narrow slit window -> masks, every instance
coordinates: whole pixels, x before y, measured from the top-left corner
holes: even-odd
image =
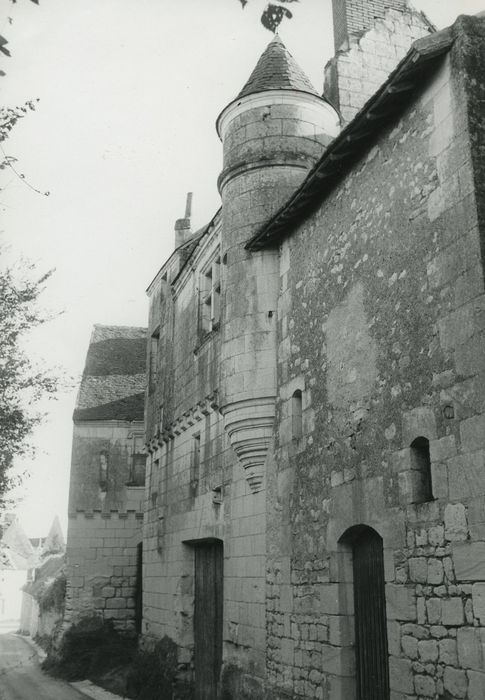
[[[191,467],[191,478],[190,482],[191,490],[194,495],[197,493],[198,489],[200,474],[201,452],[201,438],[200,433],[193,436],[192,452]]]
[[[158,357],[160,334],[160,330],[158,327],[152,334],[150,340],[150,356],[149,379],[150,390],[153,391],[155,387],[157,379],[158,361]]]
[[[291,405],[292,436],[296,440],[301,438],[303,430],[302,419],[302,394],[301,390],[297,390],[292,394]]]
[[[410,446],[411,450],[411,462],[412,470],[416,472],[417,478],[416,498],[415,502],[420,503],[430,502],[434,499],[433,494],[429,440],[422,436],[415,439]]]

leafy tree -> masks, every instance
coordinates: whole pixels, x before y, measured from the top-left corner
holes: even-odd
[[[286,4],[300,1],[298,0],[279,0],[279,3],[269,2],[266,7],[261,16],[261,22],[265,28],[274,33],[276,32],[283,19],[287,18],[291,19],[293,15],[291,11],[286,6]],[[243,9],[247,4],[249,0],[239,0]]]
[[[19,262],[16,266],[0,265],[0,506],[5,500],[6,492],[19,481],[12,474],[14,456],[32,453],[29,439],[35,426],[41,421],[42,416],[35,408],[41,398],[54,395],[58,386],[58,378],[36,367],[23,348],[28,332],[49,319],[39,311],[38,298],[51,272],[38,277],[34,266]]]

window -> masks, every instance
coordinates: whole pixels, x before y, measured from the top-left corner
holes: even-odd
[[[411,469],[417,473],[417,485],[415,498],[414,502],[419,503],[425,503],[433,500],[430,453],[429,442],[427,438],[420,436],[413,441],[411,445]]]
[[[158,361],[158,356],[160,333],[160,328],[158,327],[152,334],[150,340],[150,355],[149,378],[149,383],[150,391],[153,391],[155,387],[157,379]]]
[[[144,444],[143,446],[144,439],[142,435],[138,435],[133,437],[133,449],[131,457],[130,473],[129,478],[129,484],[133,486],[143,486],[145,482],[146,456],[143,451]]]
[[[201,440],[200,433],[193,435],[192,453],[191,458],[191,473],[190,484],[192,495],[196,496],[198,489],[200,473],[201,449]]]
[[[102,451],[99,455],[99,484],[101,491],[107,492],[108,476],[108,455],[106,451]]]
[[[302,438],[302,394],[301,390],[297,390],[292,394],[291,404],[292,438],[296,440]]]
[[[220,275],[220,258],[219,256],[209,264],[201,274],[200,285],[200,328],[203,333],[207,333],[218,328],[220,319],[220,294],[221,290]]]

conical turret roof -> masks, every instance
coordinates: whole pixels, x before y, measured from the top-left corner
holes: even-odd
[[[319,96],[310,81],[286,48],[278,34],[276,34],[261,56],[250,77],[239,94],[238,98],[263,91],[280,89],[297,90],[313,94]]]

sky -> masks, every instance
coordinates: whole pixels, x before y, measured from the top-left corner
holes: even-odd
[[[222,149],[214,127],[218,114],[239,92],[272,36],[258,21],[266,0],[250,0],[243,11],[240,0],[40,0],[39,6],[26,0],[0,0],[0,34],[7,36],[12,57],[1,61],[7,76],[1,79],[2,105],[14,105],[39,97],[38,109],[19,122],[5,146],[6,153],[18,159],[17,167],[25,176],[26,183],[7,170],[0,174],[0,243],[9,259],[23,257],[37,264],[39,272],[56,269],[42,296],[42,305],[55,319],[30,335],[26,349],[38,363],[60,369],[71,379],[70,387],[43,408],[48,417],[34,435],[36,458],[24,465],[32,475],[25,482],[17,511],[29,536],[45,535],[54,516],[58,513],[65,531],[74,402],[93,323],[146,326],[147,308],[146,287],[174,248],[173,222],[184,215],[186,192],[193,191],[193,223],[196,228],[208,222],[220,205],[216,182],[222,163]],[[320,92],[323,87],[323,67],[333,53],[331,0],[303,0],[290,6],[295,16],[280,27],[282,40]],[[471,14],[485,10],[485,0],[415,0],[414,7],[424,11],[439,29],[452,23],[458,14]],[[32,190],[50,191],[48,198]]]

